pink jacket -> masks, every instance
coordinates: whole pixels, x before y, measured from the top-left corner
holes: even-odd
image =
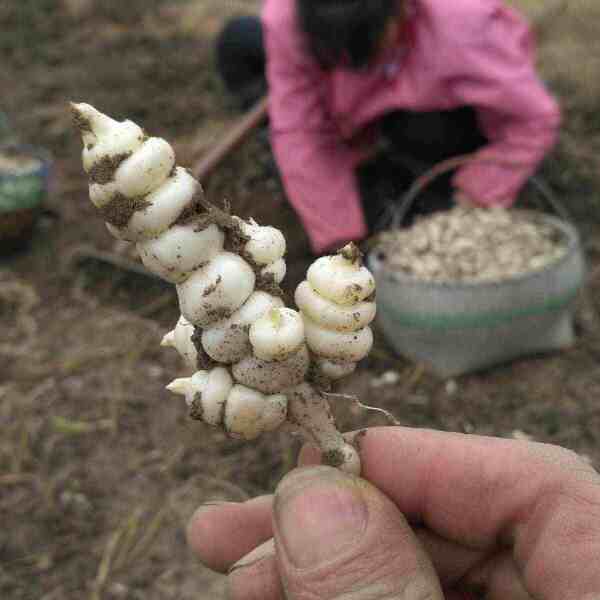
[[[353,170],[366,153],[354,143],[380,115],[396,108],[417,111],[444,110],[467,105],[476,108],[481,128],[490,142],[479,154],[486,157],[510,158],[518,163],[512,166],[483,163],[466,165],[455,173],[454,186],[481,204],[511,206],[523,185],[555,142],[560,119],[559,108],[537,77],[534,64],[532,36],[525,20],[498,0],[412,0],[407,39],[385,54],[371,70],[358,72],[340,68],[325,73],[309,54],[296,20],[295,0],[265,0],[262,16],[267,54],[267,73],[270,91],[270,115],[273,147],[288,196],[307,230],[314,251],[320,252],[336,244],[365,237],[367,232]]]

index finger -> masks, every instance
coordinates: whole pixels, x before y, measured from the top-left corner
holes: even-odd
[[[448,539],[482,549],[502,538],[506,543],[511,541],[530,508],[547,493],[575,478],[583,482],[597,481],[598,474],[570,451],[555,446],[505,439],[399,427],[383,427],[364,430],[350,435],[359,449],[362,463],[362,475],[390,497],[412,522],[422,523]],[[317,454],[311,449],[301,452],[300,462],[304,464],[318,462]]]
[[[560,573],[564,578],[569,564],[594,564],[600,554],[600,476],[574,453],[555,446],[511,440],[396,427],[372,428],[354,437],[359,448],[363,467],[362,475],[389,496],[410,521],[420,523],[446,539],[480,550],[507,545],[514,546],[513,555],[522,572],[543,574],[544,585],[555,584],[548,573]],[[578,577],[578,584],[587,585],[580,572],[570,574],[570,584]],[[305,453],[302,461],[312,460]]]

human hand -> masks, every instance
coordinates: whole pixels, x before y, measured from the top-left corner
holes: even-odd
[[[298,468],[283,479],[273,497],[265,496],[240,504],[232,503],[203,507],[193,516],[188,529],[189,544],[208,567],[229,574],[230,596],[233,600],[379,599],[426,600],[481,598],[488,600],[600,600],[600,475],[573,453],[555,446],[518,441],[394,427],[370,429],[358,439],[365,479],[354,478],[327,467]],[[314,464],[319,458],[312,449],[303,449],[300,464]]]

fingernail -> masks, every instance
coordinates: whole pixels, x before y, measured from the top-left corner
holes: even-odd
[[[366,528],[368,511],[357,480],[329,467],[314,467],[307,469],[299,469],[293,472],[282,481],[275,496],[274,512],[277,531],[281,545],[291,563],[299,568],[316,567],[337,558],[359,540]]]
[[[237,562],[229,569],[228,574],[230,574],[236,571],[253,565],[261,561],[267,557],[275,555],[275,549],[274,540],[270,539],[256,548]]]
[[[219,507],[231,504],[235,504],[234,502],[217,500],[212,500],[203,503],[199,505],[194,514],[195,515],[210,509],[214,507]]]
[[[200,505],[201,507],[216,506],[220,506],[228,504],[235,504],[234,502],[222,500],[212,500],[203,503]]]
[[[215,500],[216,501],[208,501],[200,505],[194,512],[189,520],[187,525],[188,529],[192,526],[196,519],[206,512],[213,508],[221,507],[230,504],[235,504],[231,502]]]

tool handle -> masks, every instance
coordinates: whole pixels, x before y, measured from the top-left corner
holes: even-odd
[[[201,182],[204,182],[221,162],[232,152],[241,145],[250,134],[267,118],[268,106],[268,96],[265,96],[236,123],[232,127],[225,135],[223,139],[215,146],[201,159],[196,164],[193,169],[194,176]]]

